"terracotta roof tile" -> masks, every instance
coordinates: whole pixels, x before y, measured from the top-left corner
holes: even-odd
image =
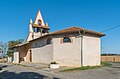
[[[15,47],[17,47],[28,44],[30,42],[41,38],[44,37],[52,35],[56,35],[60,34],[69,33],[80,32],[78,31],[84,30],[86,34],[87,33],[94,34],[100,36],[104,36],[106,35],[100,32],[96,32],[91,30],[87,30],[82,28],[77,27],[73,26],[75,27],[66,28],[68,29],[61,30],[47,34],[38,38],[32,40],[23,44],[18,45]]]
[[[55,32],[49,33],[52,34],[56,34],[69,33],[78,31],[83,30],[83,28],[79,28],[74,26],[74,27],[67,28],[63,30],[60,30]]]
[[[54,35],[67,33],[79,32],[79,31],[83,30],[87,33],[93,34],[101,36],[105,36],[105,34],[99,32],[91,31],[93,30],[88,30],[81,28],[77,27],[73,26],[75,27],[66,28],[68,29],[61,30],[54,32],[50,33],[50,35]]]

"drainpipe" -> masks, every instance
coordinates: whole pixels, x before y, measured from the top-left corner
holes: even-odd
[[[85,34],[85,30],[84,29],[80,31],[79,32],[81,39],[81,52],[80,50],[81,54],[81,66],[83,66],[83,35]]]

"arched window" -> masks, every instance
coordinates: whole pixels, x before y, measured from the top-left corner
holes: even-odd
[[[52,39],[49,37],[47,40],[46,44],[52,44]]]
[[[72,41],[71,37],[67,36],[65,36],[64,38],[63,36],[61,43],[71,43]]]

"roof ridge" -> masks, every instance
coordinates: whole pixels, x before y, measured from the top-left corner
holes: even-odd
[[[80,28],[76,26],[71,26],[71,27],[59,30],[58,31],[69,29],[74,28],[84,29],[82,28]]]
[[[103,36],[104,36],[106,35],[100,32],[97,32],[92,30],[88,30],[83,28],[80,28],[76,26],[72,26],[72,27],[67,28],[53,32],[49,33],[51,34],[55,34],[68,33],[77,31],[84,30],[88,33],[91,33]]]

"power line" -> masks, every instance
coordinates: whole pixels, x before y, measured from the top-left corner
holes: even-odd
[[[118,25],[113,27],[112,27],[106,30],[100,32],[106,32],[114,29],[120,27],[120,25]]]

